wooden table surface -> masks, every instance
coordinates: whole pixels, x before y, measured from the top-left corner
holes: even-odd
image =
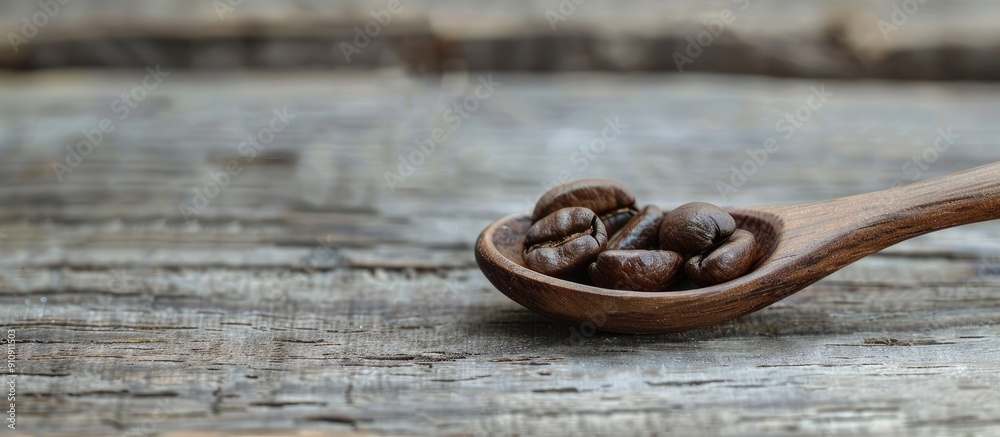
[[[404,0],[253,0],[58,0],[8,0],[0,3],[0,69],[26,69],[115,67],[138,68],[153,64],[189,69],[358,69],[405,66],[419,72],[471,70],[514,71],[714,72],[813,78],[871,78],[917,80],[1000,80],[1000,4],[993,0],[818,0],[791,2],[784,0],[621,0],[613,2],[574,0]]]
[[[727,205],[797,202],[840,197],[1000,161],[1000,85],[782,80],[733,76],[493,75],[494,93],[474,98],[480,73],[414,80],[393,69],[365,73],[199,74],[172,71],[122,118],[114,102],[141,85],[146,72],[74,72],[3,75],[0,84],[0,315],[3,331],[15,331],[16,433],[4,435],[222,435],[225,430],[323,435],[800,435],[1000,435],[1000,223],[982,223],[916,238],[861,261],[763,311],[721,326],[678,334],[639,336],[595,332],[592,325],[571,326],[530,313],[494,290],[475,266],[472,247],[479,230],[498,217],[527,209],[558,178],[611,177],[634,187],[640,202],[669,208],[694,199]],[[782,146],[732,194],[718,190],[770,136]],[[437,127],[449,137],[390,190],[385,180]],[[66,151],[102,125],[113,128],[79,164]],[[611,119],[623,132],[599,153],[581,154]],[[249,163],[239,143],[273,126],[273,137]],[[211,184],[231,160],[240,168],[216,194]],[[207,185],[212,196],[186,221],[183,212]],[[458,123],[444,110],[462,102],[476,106]],[[790,133],[775,123],[796,111],[803,120]],[[816,109],[804,109],[816,87],[830,94]],[[59,180],[52,162],[65,166]]]

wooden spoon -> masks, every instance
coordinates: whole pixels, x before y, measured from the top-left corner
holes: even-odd
[[[528,214],[515,214],[492,223],[480,234],[476,246],[476,257],[479,267],[494,286],[511,299],[536,312],[574,323],[593,323],[598,329],[627,333],[658,333],[679,331],[721,323],[761,309],[798,291],[861,258],[912,237],[955,226],[1000,218],[1000,162],[904,186],[825,202],[757,207],[737,207],[729,209],[740,227],[754,233],[765,254],[751,273],[730,282],[701,289],[657,293],[613,290],[580,284],[543,275],[526,268],[522,258],[524,237],[531,223]]]

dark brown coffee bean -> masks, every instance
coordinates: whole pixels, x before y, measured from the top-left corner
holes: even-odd
[[[583,274],[588,266],[606,246],[607,236],[606,229],[597,215],[591,210],[579,206],[561,209],[537,221],[528,231],[524,245],[524,258],[526,266],[542,274],[567,279],[572,279]]]
[[[689,279],[696,284],[703,287],[719,284],[733,280],[749,272],[759,259],[761,252],[757,246],[754,235],[748,231],[740,229],[735,231],[729,239],[717,248],[707,254],[699,254],[689,259],[685,265],[685,271]]]
[[[607,250],[625,250],[654,249],[659,248],[659,241],[660,223],[663,218],[663,212],[657,206],[649,205],[644,208],[635,216],[619,231],[610,238],[607,246]]]
[[[684,257],[675,252],[654,250],[610,250],[601,253],[588,270],[591,280],[600,287],[624,290],[647,291],[665,291],[677,279],[684,261]]]
[[[681,206],[666,214],[661,223],[659,238],[661,248],[665,250],[672,250],[687,255],[700,254],[723,242],[733,234],[736,229],[736,223],[732,216],[717,206],[702,202],[693,202]]]
[[[624,208],[605,214],[601,216],[602,221],[608,231],[609,235],[616,233],[622,229],[637,213],[638,211],[633,205],[632,207]]]
[[[608,179],[583,179],[554,187],[541,196],[535,207],[532,217],[533,222],[537,221],[560,209],[568,207],[583,207],[594,211],[604,223],[609,235],[613,234],[628,222],[637,212],[634,194],[625,186],[619,182]]]

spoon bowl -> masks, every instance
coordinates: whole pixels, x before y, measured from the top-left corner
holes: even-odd
[[[764,308],[806,287],[863,257],[910,238],[949,227],[1000,218],[1000,162],[985,166],[897,188],[823,202],[787,205],[729,208],[739,227],[753,232],[764,254],[751,272],[730,282],[698,289],[668,292],[642,292],[607,289],[568,281],[540,274],[525,267],[523,259],[523,243],[531,222],[529,214],[513,214],[492,223],[478,237],[475,252],[478,265],[490,282],[501,292],[516,302],[538,313],[573,323],[590,323],[599,330],[627,333],[655,333],[674,332],[721,323]]]

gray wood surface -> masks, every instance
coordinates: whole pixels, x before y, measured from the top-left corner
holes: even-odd
[[[367,74],[197,74],[174,71],[121,121],[110,105],[141,82],[145,71],[111,73],[49,73],[0,77],[0,212],[0,324],[17,332],[17,432],[4,435],[221,435],[227,430],[288,432],[299,427],[302,435],[945,435],[1000,436],[1000,224],[980,224],[923,236],[867,258],[768,309],[721,326],[675,335],[635,336],[594,332],[595,324],[568,326],[528,312],[494,290],[475,266],[471,246],[482,227],[502,215],[525,210],[564,169],[570,178],[611,177],[633,186],[641,202],[668,208],[695,199],[730,205],[820,200],[888,187],[896,180],[921,179],[1000,160],[1000,86],[966,84],[946,85],[784,80],[689,75],[666,80],[650,76],[492,74],[501,84],[455,130],[442,111],[476,92],[476,75],[413,80],[391,70]],[[268,125],[277,107],[296,117],[189,224],[179,209],[230,160],[243,160],[238,143]],[[61,183],[51,168],[105,116],[114,120],[115,128]],[[780,138],[781,148],[735,192],[723,198],[716,187],[770,137]],[[436,127],[450,137],[392,191],[385,178]],[[774,123],[807,102],[813,86],[835,93],[786,140]],[[628,127],[582,170],[572,154],[600,134],[608,117]],[[903,172],[907,162],[933,146],[941,128],[959,137],[918,175]]]
[[[0,68],[25,69],[108,67],[141,68],[148,64],[197,69],[280,68],[361,68],[405,66],[416,73],[467,69],[487,71],[701,71],[818,78],[875,78],[921,80],[1000,80],[1000,5],[991,0],[909,1],[893,0],[820,0],[791,2],[782,0],[634,0],[610,2],[573,0],[505,1],[406,0],[395,3],[385,0],[174,0],[58,0],[66,5],[44,9],[39,0],[11,0],[0,3]]]

